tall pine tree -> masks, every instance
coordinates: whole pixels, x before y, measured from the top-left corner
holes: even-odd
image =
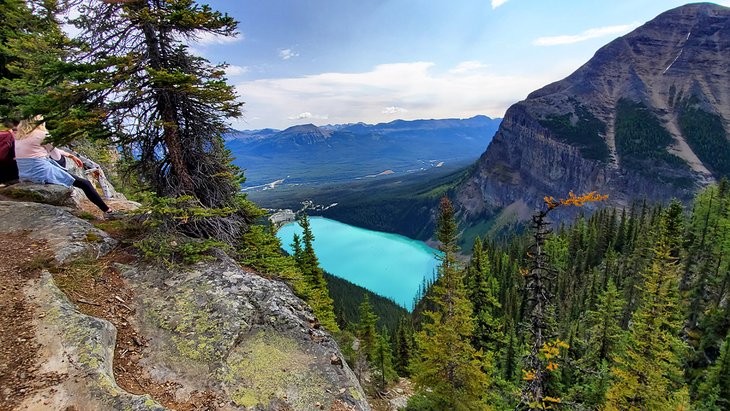
[[[680,270],[676,258],[672,256],[672,245],[675,240],[668,237],[672,232],[674,214],[670,213],[663,213],[650,265],[643,273],[643,283],[641,287],[641,304],[632,319],[631,327],[624,351],[617,356],[612,372],[615,381],[607,392],[607,409],[676,409],[688,406],[688,394],[682,370],[682,360],[686,348],[679,336],[682,323],[679,302],[679,288]]]
[[[360,321],[357,327],[357,335],[360,341],[360,347],[368,361],[372,361],[378,336],[377,327],[378,316],[374,313],[367,294],[364,294],[363,300],[359,307]]]
[[[384,326],[381,333],[377,333],[371,361],[372,366],[377,382],[377,387],[380,392],[384,392],[388,384],[398,378],[393,365],[393,356],[389,333]]]
[[[314,236],[312,232],[307,214],[301,214],[297,220],[303,230],[301,242],[304,244],[299,243],[298,237],[295,237],[294,247],[295,251],[294,258],[298,267],[302,274],[302,278],[305,285],[307,301],[312,308],[320,323],[332,332],[339,331],[334,312],[334,306],[333,301],[329,294],[326,281],[313,247]]]
[[[177,206],[190,212],[165,216],[164,227],[195,237],[213,237],[232,243],[237,242],[254,217],[253,208],[240,193],[240,183],[244,180],[241,170],[231,164],[230,153],[225,149],[222,135],[230,129],[226,119],[240,117],[243,103],[239,102],[233,87],[227,84],[223,65],[214,65],[205,59],[194,55],[187,44],[201,36],[231,37],[236,35],[237,22],[229,16],[192,0],[138,0],[131,2],[79,2],[78,15],[72,22],[80,31],[77,41],[82,45],[69,59],[71,66],[64,69],[75,74],[64,91],[72,99],[86,105],[75,104],[74,110],[90,113],[104,113],[92,124],[78,124],[79,132],[101,126],[112,143],[123,148],[125,159],[143,186],[151,189],[161,196],[179,198]]]
[[[457,227],[451,202],[445,196],[441,201],[436,234],[442,252],[441,263],[438,269],[439,277],[431,288],[430,298],[436,310],[424,312],[426,322],[416,336],[417,354],[413,360],[411,368],[412,378],[421,393],[427,397],[436,409],[469,410],[478,410],[487,408],[482,399],[488,380],[482,370],[480,356],[471,344],[474,331],[474,322],[472,318],[472,309],[463,281],[463,274],[456,261],[457,243]]]

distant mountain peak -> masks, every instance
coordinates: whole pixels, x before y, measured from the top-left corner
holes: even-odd
[[[302,125],[298,125],[290,127],[274,135],[274,138],[281,139],[285,139],[292,138],[294,144],[301,145],[308,145],[320,143],[325,141],[331,137],[332,133],[331,131],[318,127],[313,124],[306,124]]]

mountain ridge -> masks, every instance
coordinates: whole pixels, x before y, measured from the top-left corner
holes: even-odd
[[[699,189],[729,173],[724,161],[730,154],[728,135],[730,120],[730,22],[730,8],[707,3],[698,3],[672,9],[599,49],[591,59],[567,77],[530,93],[527,98],[509,108],[493,141],[480,158],[470,177],[458,187],[455,196],[466,221],[476,221],[494,216],[512,204],[523,201],[531,207],[538,206],[544,195],[564,196],[571,190],[577,192],[598,191],[609,194],[612,205],[626,206],[638,191],[651,200],[664,200],[674,197],[687,200]],[[694,125],[694,118],[705,118],[708,125]]]
[[[226,144],[235,158],[234,163],[246,168],[247,187],[263,187],[275,181],[285,180],[286,184],[314,184],[351,181],[372,176],[385,177],[384,171],[389,170],[395,175],[423,172],[435,167],[465,166],[473,162],[489,143],[501,120],[481,115],[466,119],[419,120],[408,121],[402,120],[371,125],[362,123],[319,127],[312,124],[298,125],[279,131],[268,129],[233,133],[227,136]]]
[[[423,124],[439,122],[446,122],[485,121],[498,120],[498,117],[492,118],[485,115],[476,115],[468,118],[419,119],[411,120],[397,119],[387,122],[374,123],[372,124],[363,122],[336,124],[330,124],[318,126],[311,123],[295,125],[282,129],[269,128],[257,129],[249,129],[239,130],[233,129],[227,136],[228,139],[234,138],[238,135],[245,136],[255,134],[272,134],[293,129],[298,127],[307,126],[313,126],[321,129],[330,131],[339,130],[344,128],[357,126],[370,127],[384,127],[389,125],[412,124]]]

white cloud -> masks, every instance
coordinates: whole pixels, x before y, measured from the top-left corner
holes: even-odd
[[[294,57],[298,57],[299,53],[291,49],[280,49],[279,52],[279,56],[282,60],[286,60],[290,59]]]
[[[297,115],[288,117],[288,119],[292,120],[311,119],[316,119],[325,120],[329,118],[329,116],[327,115],[321,115],[313,114],[309,112],[304,112]]]
[[[250,68],[241,66],[233,65],[228,65],[225,70],[226,76],[230,78],[231,77],[239,76],[248,72]]]
[[[368,71],[355,73],[332,72],[293,78],[262,79],[242,82],[237,85],[237,91],[247,103],[245,120],[254,128],[285,128],[304,118],[317,122],[318,118],[313,113],[327,113],[326,119],[333,123],[369,122],[374,123],[393,120],[393,113],[404,119],[466,117],[482,114],[500,118],[509,106],[523,98],[530,92],[568,74],[581,64],[576,60],[538,73],[502,74],[485,69],[486,65],[475,62],[466,62],[437,71],[433,62],[417,62],[379,65]],[[407,107],[408,111],[392,113],[400,107]],[[480,68],[477,70],[464,70],[465,67]],[[296,117],[288,113],[302,113]],[[308,113],[311,117],[299,117]],[[255,122],[252,117],[261,117]]]
[[[381,113],[384,114],[396,114],[408,112],[408,110],[404,108],[396,106],[390,106],[384,108]]]
[[[233,36],[227,36],[219,35],[207,32],[202,32],[204,33],[196,34],[195,39],[190,42],[202,46],[217,45],[221,45],[235,43],[241,41],[243,41],[245,37],[241,32],[237,33]]]
[[[465,74],[470,72],[474,72],[482,70],[487,69],[489,66],[478,61],[467,61],[459,63],[456,67],[449,70],[449,73],[456,74]]]
[[[493,9],[495,9],[500,6],[506,3],[509,0],[491,0],[491,5]]]
[[[550,46],[570,44],[610,35],[617,35],[624,34],[637,27],[639,23],[631,23],[631,24],[611,26],[588,29],[576,35],[561,35],[557,36],[541,37],[533,41],[533,44],[539,46]]]

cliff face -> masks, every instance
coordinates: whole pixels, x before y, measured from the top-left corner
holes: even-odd
[[[458,187],[456,197],[467,221],[492,217],[504,208],[517,203],[536,206],[544,195],[564,196],[571,190],[577,193],[597,190],[609,194],[612,205],[626,205],[632,198],[645,196],[654,200],[664,200],[674,197],[688,199],[699,188],[730,173],[730,9],[707,3],[684,6],[664,13],[630,33],[613,41],[599,50],[592,59],[568,77],[534,92],[508,110],[497,134],[468,179]]]
[[[6,252],[0,267],[5,282],[0,294],[10,308],[0,323],[0,330],[14,329],[23,334],[6,335],[4,342],[13,345],[0,353],[0,365],[15,364],[0,372],[0,381],[12,383],[0,391],[0,402],[9,401],[14,410],[70,409],[87,410],[128,410],[203,409],[230,410],[370,410],[365,395],[334,339],[319,326],[310,308],[282,282],[265,278],[243,267],[220,251],[212,260],[182,267],[162,267],[136,259],[132,255],[115,257],[117,241],[88,222],[72,215],[67,208],[30,202],[0,201],[0,231]],[[29,352],[23,367],[4,355],[18,346],[25,343]],[[27,256],[45,249],[48,258]],[[35,200],[41,200],[45,192],[33,191]],[[58,190],[67,191],[63,186],[44,186]]]

